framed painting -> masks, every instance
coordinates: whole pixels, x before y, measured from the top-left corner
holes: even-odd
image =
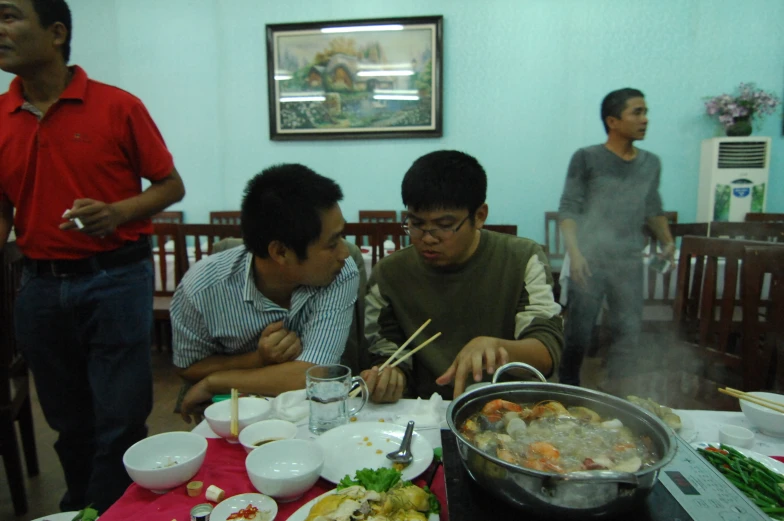
[[[442,16],[266,25],[270,140],[297,140],[438,137],[442,134]]]

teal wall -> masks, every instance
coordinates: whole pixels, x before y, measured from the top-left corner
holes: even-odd
[[[661,155],[664,169],[661,189],[666,209],[678,211],[682,222],[695,220],[700,140],[719,134],[717,125],[704,115],[702,97],[725,92],[743,81],[754,81],[765,89],[784,95],[784,0],[398,0],[70,0],[75,18],[73,62],[83,66],[93,78],[122,87],[144,100],[168,142],[188,190],[187,198],[175,208],[185,210],[188,222],[205,222],[209,210],[238,209],[245,180],[266,166],[279,162],[301,162],[340,182],[346,195],[343,207],[347,221],[356,220],[358,209],[399,209],[401,177],[415,158],[434,149],[456,148],[477,156],[489,174],[490,222],[518,224],[521,234],[542,240],[544,211],[556,209],[569,159],[575,148],[603,141],[604,133],[598,114],[600,100],[609,90],[630,85],[645,91],[651,118],[648,137],[640,146]],[[444,15],[444,137],[437,139],[379,140],[281,143],[269,141],[266,78],[265,23],[276,23],[423,15]],[[773,137],[768,211],[784,212],[784,142],[780,110],[754,133]],[[5,86],[11,77],[0,73],[0,88]]]

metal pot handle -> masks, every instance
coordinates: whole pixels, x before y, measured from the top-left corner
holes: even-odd
[[[576,471],[561,475],[549,476],[552,481],[572,481],[598,483],[616,483],[629,485],[634,487],[638,486],[639,482],[636,475],[628,472],[619,472],[608,470],[602,471]]]
[[[508,370],[513,369],[524,369],[530,372],[542,382],[546,383],[547,381],[543,374],[531,365],[525,363],[519,362],[510,362],[498,368],[495,372],[492,379],[493,384],[497,383],[497,381],[501,374]]]

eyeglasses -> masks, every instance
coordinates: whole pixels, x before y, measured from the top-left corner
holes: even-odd
[[[446,240],[453,236],[472,215],[469,214],[455,226],[451,226],[437,227],[429,229],[424,229],[418,225],[410,224],[407,218],[401,225],[406,234],[415,239],[420,239],[427,233],[437,240]]]

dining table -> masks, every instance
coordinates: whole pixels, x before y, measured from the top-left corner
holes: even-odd
[[[127,521],[141,519],[152,521],[188,521],[190,507],[204,502],[204,498],[192,498],[187,496],[184,485],[161,495],[132,484],[118,501],[100,517],[102,521]],[[206,422],[202,420],[192,431],[209,439],[206,457],[201,469],[193,479],[203,481],[205,487],[214,484],[224,489],[227,497],[243,493],[256,492],[246,473],[244,465],[246,454],[241,445],[231,444],[214,433]],[[749,449],[766,456],[784,456],[784,439],[765,435],[752,425],[741,412],[677,409],[676,413],[681,417],[683,425],[679,435],[687,442],[717,442],[719,438],[719,428],[723,425],[737,425],[752,430],[755,434],[754,445]],[[392,404],[368,403],[357,416],[357,422],[390,422],[403,426],[421,407],[421,401],[404,399]],[[274,521],[284,521],[307,502],[334,488],[333,484],[321,478],[302,498],[293,502],[277,504],[279,509]],[[431,488],[442,503],[440,519],[444,521],[449,519],[446,497],[444,467],[437,464],[435,459],[432,467],[423,473],[414,483],[425,484],[422,480],[426,477],[431,480]],[[449,402],[443,401],[436,412],[441,424],[415,428],[415,432],[426,438],[435,450],[442,446],[441,430],[447,428],[446,415]],[[307,416],[296,423],[298,430],[296,438],[312,440],[318,437],[309,431]]]

